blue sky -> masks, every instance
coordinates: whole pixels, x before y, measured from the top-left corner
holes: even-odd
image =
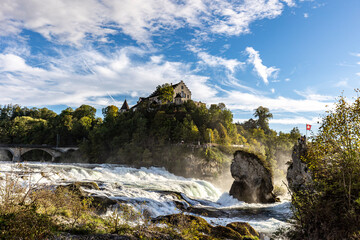
[[[45,2],[38,0],[1,0],[0,8],[0,104],[18,104],[31,107],[47,107],[58,112],[69,106],[76,108],[82,104],[94,105],[101,115],[101,108],[110,105],[121,106],[125,97],[131,106],[142,96],[147,96],[160,84],[184,81],[192,92],[192,99],[210,104],[222,102],[233,111],[235,122],[250,119],[255,108],[261,105],[269,108],[274,116],[270,123],[275,130],[287,132],[296,126],[304,133],[306,123],[313,124],[316,131],[318,120],[335,101],[336,97],[342,94],[350,99],[356,95],[354,88],[360,87],[360,0],[337,1],[333,0],[113,0],[49,0]]]

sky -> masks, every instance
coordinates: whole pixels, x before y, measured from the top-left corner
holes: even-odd
[[[260,106],[268,107],[273,116],[269,126],[278,131],[288,132],[295,126],[305,133],[305,123],[313,125],[314,132],[319,126],[318,122],[341,94],[350,100],[358,94],[353,90],[360,87],[360,0],[140,0],[32,0],[0,0],[0,105],[15,104],[30,107],[46,107],[58,113],[69,106],[75,108],[86,103],[97,108],[101,117],[101,109],[109,105],[121,106],[125,98],[130,106],[135,105],[139,97],[145,97],[152,93],[159,84],[176,83],[183,80],[192,92],[192,99],[210,104],[223,102],[233,113],[235,122],[242,122],[253,117],[254,109]]]

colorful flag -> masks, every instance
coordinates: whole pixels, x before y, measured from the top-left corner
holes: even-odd
[[[310,124],[306,124],[306,130],[311,130],[311,125]]]

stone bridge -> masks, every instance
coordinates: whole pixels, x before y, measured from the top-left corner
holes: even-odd
[[[0,150],[5,150],[9,151],[12,155],[12,161],[21,161],[21,156],[27,152],[31,151],[32,150],[41,150],[51,155],[52,159],[52,161],[54,161],[56,157],[60,157],[63,153],[65,153],[69,151],[73,151],[78,150],[78,147],[58,147],[46,145],[24,145],[16,144],[8,145],[0,144]]]

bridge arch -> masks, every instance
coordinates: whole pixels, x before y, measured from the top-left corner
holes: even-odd
[[[54,155],[52,151],[48,149],[36,148],[33,148],[29,149],[25,149],[21,152],[21,156],[20,157],[21,161],[54,161],[54,160],[57,156],[58,155]]]
[[[21,161],[21,156],[32,150],[38,150],[43,151],[50,155],[51,157],[51,161],[53,161],[58,157],[67,152],[73,150],[78,150],[78,147],[59,147],[44,145],[31,145],[11,144],[8,145],[4,144],[0,144],[0,150],[4,150],[9,151],[12,155],[12,161]]]
[[[9,149],[0,149],[0,161],[12,161],[13,159],[14,154],[13,151],[12,151]]]

